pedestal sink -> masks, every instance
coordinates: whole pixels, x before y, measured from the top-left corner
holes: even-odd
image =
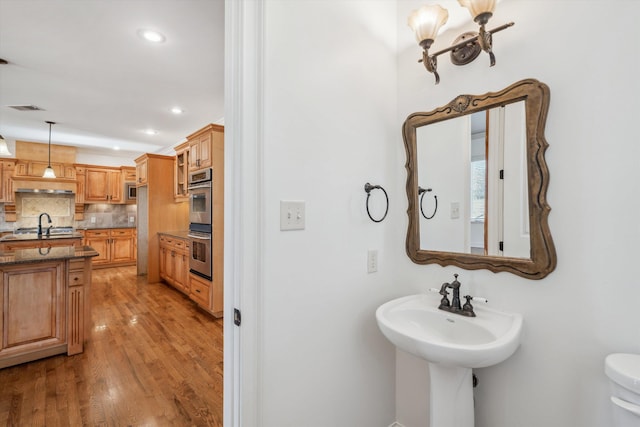
[[[398,348],[428,361],[430,378],[430,427],[474,427],[472,369],[492,366],[509,358],[519,346],[523,320],[521,314],[507,313],[475,304],[476,317],[466,317],[437,309],[440,299],[421,294],[402,297],[383,304],[376,310],[376,319],[381,332]]]

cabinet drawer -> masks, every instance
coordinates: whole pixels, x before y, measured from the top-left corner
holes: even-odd
[[[106,237],[109,237],[109,230],[86,230],[85,234],[86,238]]]
[[[185,250],[186,250],[187,244],[188,243],[184,240],[180,239],[176,239],[175,241],[174,239],[173,245],[176,250],[182,252]]]
[[[74,272],[73,271],[69,273],[69,286],[79,286],[84,284],[84,272],[80,271]]]
[[[69,263],[69,270],[72,271],[80,271],[80,272],[84,271],[85,265],[85,261],[83,260],[71,260]]]
[[[190,294],[193,300],[199,304],[207,308],[209,307],[209,298],[210,288],[209,284],[192,277],[190,281]]]
[[[131,237],[132,235],[132,229],[112,229],[111,232],[111,236],[116,237]]]

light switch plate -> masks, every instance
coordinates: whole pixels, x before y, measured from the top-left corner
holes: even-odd
[[[280,200],[280,230],[284,231],[293,230],[301,230],[305,229],[305,221],[306,217],[305,212],[305,201],[288,201]]]

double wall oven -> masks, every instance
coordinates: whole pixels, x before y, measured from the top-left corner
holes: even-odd
[[[188,181],[189,199],[189,215],[190,221],[189,230],[190,248],[189,267],[191,272],[208,280],[212,279],[212,208],[213,201],[212,180],[212,171],[210,167],[202,170],[190,173]]]

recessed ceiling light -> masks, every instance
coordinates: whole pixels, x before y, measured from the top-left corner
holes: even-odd
[[[140,37],[150,42],[157,43],[161,43],[165,41],[166,39],[164,35],[154,30],[144,29],[140,29],[136,32]]]
[[[178,107],[175,107],[171,108],[171,110],[172,113],[177,115],[185,113],[184,112],[184,110],[182,108]]]
[[[119,146],[114,146],[113,149],[117,151],[121,149],[120,148]]]
[[[155,135],[159,132],[153,129],[146,129],[144,132],[145,134],[150,135]]]

